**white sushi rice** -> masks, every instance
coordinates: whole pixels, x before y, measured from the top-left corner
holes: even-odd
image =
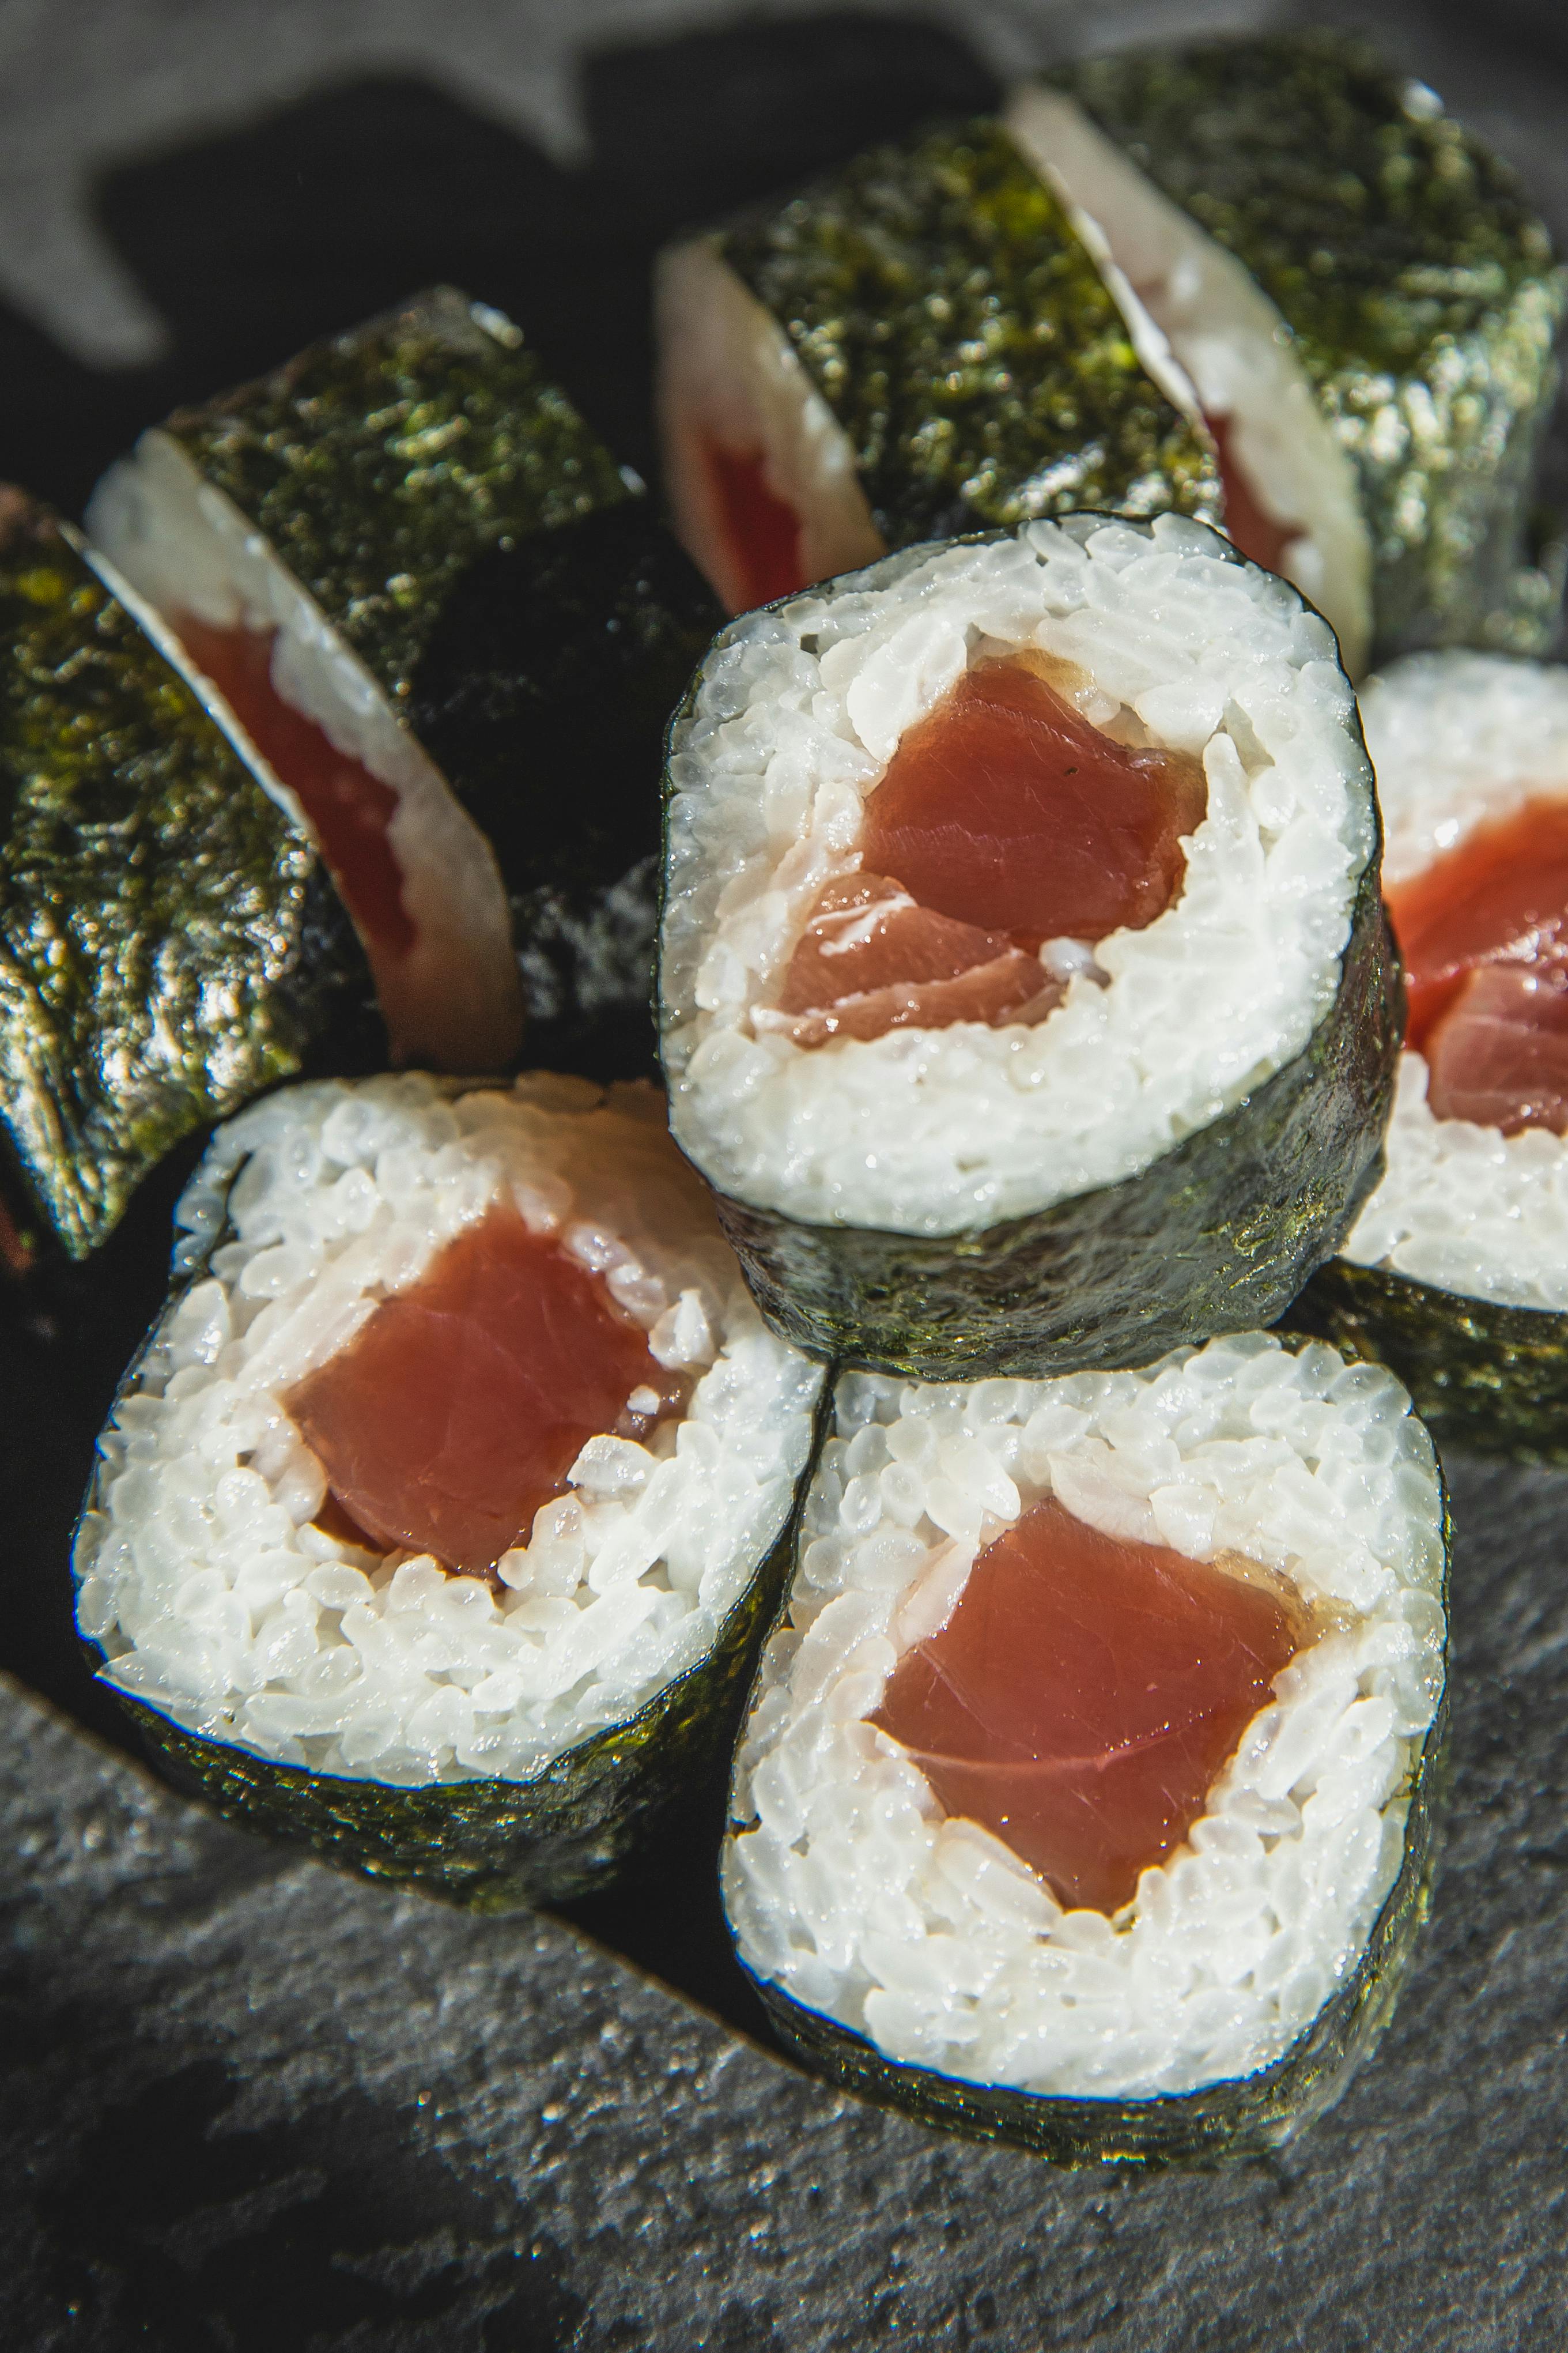
[[[1284,320],[1246,269],[1140,172],[1072,100],[1039,85],[1025,84],[1014,93],[1005,118],[1008,131],[1044,178],[1089,217],[1194,387],[1205,417],[1228,423],[1230,448],[1262,512],[1294,533],[1285,549],[1282,570],[1323,612],[1337,632],[1346,669],[1359,676],[1370,649],[1372,556],[1352,459],[1322,411]]]
[[[195,1732],[294,1766],[405,1784],[493,1775],[526,1778],[593,1730],[620,1721],[702,1657],[783,1526],[809,1451],[822,1371],[763,1328],[701,1187],[671,1147],[655,1092],[541,1075],[469,1092],[413,1075],[291,1088],[254,1106],[221,1132],[182,1205],[185,1262],[197,1270],[216,1235],[209,1269],[178,1299],[111,1419],[77,1553],[79,1628],[107,1652],[103,1679]],[[528,1544],[502,1556],[499,1596],[485,1578],[447,1574],[428,1556],[366,1552],[312,1525],[326,1492],[325,1476],[281,1404],[290,1387],[345,1346],[381,1299],[415,1282],[443,1245],[509,1198],[535,1231],[554,1233],[647,1331],[653,1356],[695,1380],[686,1409],[637,1442],[608,1435],[588,1440],[573,1469],[569,1493],[540,1508]]]
[[[267,540],[222,491],[205,480],[178,440],[153,428],[100,481],[86,512],[89,538],[130,588],[175,629],[185,614],[215,628],[275,632],[269,681],[281,701],[320,727],[336,750],[359,761],[397,797],[386,832],[403,881],[403,902],[416,936],[406,955],[364,938],[395,1058],[468,1071],[502,1066],[516,1054],[523,1012],[507,894],[492,849],[363,662]],[[290,786],[263,756],[217,688],[196,668],[192,681],[270,795],[308,836],[313,829]],[[482,332],[463,304],[452,332]]]
[[[889,2059],[1041,2094],[1149,2096],[1243,2075],[1280,2057],[1352,1972],[1402,1863],[1412,1767],[1441,1699],[1445,1666],[1443,1506],[1431,1441],[1393,1377],[1313,1344],[1292,1355],[1273,1336],[1251,1333],[1173,1355],[1148,1371],[924,1388],[859,1373],[840,1382],[836,1424],[806,1504],[802,1557],[781,1628],[769,1641],[740,1756],[723,1878],[726,1904],[747,1967],[802,2004],[868,2037]],[[1166,1545],[1199,1561],[1238,1551],[1293,1582],[1321,1629],[1279,1676],[1183,1847],[1141,1876],[1135,1899],[1117,1915],[1063,1910],[1046,1883],[989,1831],[943,1813],[919,1766],[870,1718],[901,1655],[947,1622],[980,1551],[1046,1493],[1107,1535]]]
[[[694,708],[674,732],[661,983],[672,1123],[682,1146],[722,1192],[804,1220],[939,1235],[990,1224],[1131,1176],[1237,1103],[1302,1049],[1336,993],[1358,881],[1373,849],[1372,795],[1351,695],[1328,627],[1280,580],[1233,560],[1224,539],[1203,525],[1167,515],[1144,529],[1090,517],[1024,524],[1011,539],[915,549],[729,628],[704,663]],[[859,866],[863,812],[906,728],[927,713],[973,661],[1028,647],[1058,659],[1079,708],[1123,741],[1168,746],[1203,759],[1209,796],[1176,900],[1151,925],[1110,934],[1055,1010],[1036,1026],[963,1024],[805,1048],[766,1023],[766,1010],[821,888]]]
[[[1495,1128],[1435,1116],[1427,1102],[1428,1065],[1409,1050],[1403,1055],[1394,1114],[1386,1139],[1386,1173],[1344,1246],[1343,1256],[1469,1297],[1518,1306],[1568,1311],[1568,1139],[1537,1128],[1506,1138]],[[1368,681],[1361,695],[1363,727],[1375,768],[1385,830],[1384,873],[1390,885],[1413,879],[1479,826],[1508,816],[1531,799],[1568,799],[1568,669],[1463,650],[1414,655]]]

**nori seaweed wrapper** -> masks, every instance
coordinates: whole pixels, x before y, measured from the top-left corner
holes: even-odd
[[[171,417],[163,426],[203,475],[243,512],[310,594],[398,709],[407,702],[416,667],[446,600],[480,554],[629,497],[632,490],[612,458],[528,351],[511,322],[449,288],[437,288],[355,329],[311,346],[268,376]]]
[[[526,1781],[485,1776],[406,1786],[305,1769],[192,1731],[126,1691],[115,1691],[153,1762],[172,1782],[247,1828],[302,1841],[330,1862],[489,1912],[566,1901],[629,1876],[654,1874],[692,1828],[733,1747],[763,1641],[783,1602],[798,1520],[831,1408],[826,1380],[820,1390],[809,1447],[785,1522],[700,1660],[653,1694],[624,1723],[606,1725],[567,1749]],[[172,1285],[163,1313],[121,1382],[121,1397],[131,1389],[170,1312],[186,1290],[205,1278],[213,1252],[235,1236],[221,1211],[176,1239]],[[99,1472],[94,1469],[73,1543],[80,1577],[84,1528],[96,1505]],[[81,1638],[95,1673],[107,1655],[98,1641]],[[247,1165],[243,1159],[228,1172],[224,1197]]]
[[[1146,371],[1105,280],[1062,206],[997,124],[981,120],[871,151],[775,210],[731,224],[720,240],[723,258],[777,322],[850,441],[875,524],[890,547],[1087,508],[1150,517],[1168,510],[1216,521],[1222,505],[1214,452],[1201,427],[1177,408]]]
[[[1385,1365],[1405,1384],[1440,1447],[1455,1446],[1536,1464],[1568,1468],[1568,1314],[1468,1297],[1395,1272],[1337,1258],[1321,1267],[1284,1319],[1289,1329],[1327,1340],[1347,1356]]]
[[[14,491],[0,491],[0,1115],[5,1128],[4,1180],[22,1261],[57,1247],[80,1260],[106,1240],[142,1178],[180,1142],[313,1059],[362,1060],[374,1008],[363,957],[316,850],[258,783],[183,676],[46,511]]]
[[[1524,653],[1547,649],[1559,626],[1562,548],[1538,562],[1531,543],[1535,463],[1559,383],[1553,348],[1564,311],[1565,286],[1546,228],[1526,203],[1510,169],[1447,114],[1431,90],[1390,70],[1365,43],[1328,31],[1307,31],[1118,54],[1056,68],[1047,79],[1076,101],[1148,176],[1250,271],[1279,309],[1330,424],[1355,468],[1373,557],[1374,659],[1422,645],[1471,642]]]
[[[721,606],[646,499],[628,499],[582,520],[479,556],[453,593],[419,663],[409,702],[410,722],[493,847],[509,892],[528,1015],[529,1059],[605,1079],[652,1072],[658,1059],[651,1003],[660,847],[660,776],[668,717],[724,617]]]

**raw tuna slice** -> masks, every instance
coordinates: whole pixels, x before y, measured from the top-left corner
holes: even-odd
[[[1206,413],[1205,420],[1215,445],[1224,495],[1225,528],[1227,535],[1246,558],[1278,575],[1285,574],[1292,552],[1303,535],[1300,525],[1280,522],[1265,511],[1254,484],[1232,447],[1233,418]]]
[[[1407,1044],[1425,1052],[1428,1034],[1456,997],[1470,971],[1479,965],[1502,961],[1527,966],[1552,966],[1568,962],[1568,803],[1533,799],[1507,818],[1478,828],[1419,875],[1388,892],[1389,912],[1405,968],[1408,1000]]]
[[[643,1330],[614,1303],[603,1281],[504,1207],[442,1250],[420,1281],[381,1303],[349,1345],[289,1393],[286,1408],[324,1467],[336,1504],[379,1545],[428,1551],[451,1568],[482,1572],[527,1535],[538,1506],[560,1491],[584,1441],[618,1427],[639,1433],[670,1401],[671,1377],[650,1355]]]
[[[809,583],[803,549],[803,527],[796,511],[769,487],[762,451],[739,454],[710,439],[705,450],[714,505],[721,522],[744,610],[800,592]]]
[[[1154,1546],[1104,1536],[1047,1497],[981,1555],[947,1626],[904,1656],[873,1720],[913,1755],[946,1810],[986,1826],[1045,1878],[1067,1906],[1114,1913],[1134,1895],[1141,1872],[1162,1862],[1184,1838],[1248,1723],[1268,1701],[1273,1682],[1298,1649],[1301,1625],[1280,1596],[1262,1583]]]
[[[757,1028],[782,1030],[800,1044],[816,1045],[835,1035],[870,1039],[899,1025],[934,1028],[965,1018],[993,1025],[1040,1018],[1063,994],[1035,956],[1015,948],[1005,934],[986,932],[921,908],[897,881],[862,873],[826,886],[790,962],[779,1003],[754,1015]]]
[[[320,726],[283,700],[271,681],[271,660],[277,632],[214,628],[183,613],[177,617],[177,632],[194,661],[216,686],[263,756],[292,789],[362,934],[385,953],[405,956],[415,943],[415,929],[404,904],[403,879],[387,834],[398,796],[353,755],[340,752]]]
[[[1454,999],[1429,1032],[1426,1048],[1429,1067],[1428,1101],[1436,1117],[1470,1121],[1512,1135],[1532,1126],[1568,1134],[1568,970],[1501,962],[1479,966],[1464,978]]]
[[[1170,751],[1130,750],[1085,719],[1025,659],[988,661],[967,672],[924,719],[907,731],[867,807],[858,899],[839,878],[819,896],[788,967],[777,1005],[754,1016],[758,1029],[783,1028],[807,1047],[838,1035],[869,1039],[898,1025],[934,1029],[964,1019],[997,1024],[1040,1019],[1061,998],[1061,986],[1037,960],[1045,943],[1071,943],[1077,955],[1117,928],[1143,928],[1172,902],[1185,871],[1182,840],[1203,818],[1207,789],[1196,762]]]

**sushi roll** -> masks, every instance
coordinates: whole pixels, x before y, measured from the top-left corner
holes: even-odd
[[[1288,586],[1245,562],[1209,527],[1170,514],[1147,523],[1086,516],[904,552],[725,629],[671,731],[660,977],[662,1042],[675,1137],[709,1180],[764,1314],[801,1346],[914,1377],[964,1378],[1149,1362],[1178,1344],[1274,1320],[1346,1233],[1379,1171],[1402,1010],[1381,899],[1373,783],[1331,631]]]
[[[279,796],[292,802],[319,838],[365,944],[395,1059],[472,1072],[499,1069],[517,1055],[524,1016],[506,890],[489,842],[407,722],[415,673],[442,610],[472,565],[489,551],[629,498],[633,488],[499,312],[444,288],[310,349],[267,378],[174,415],[104,476],[87,511],[89,534],[172,628],[242,728]]]
[[[409,1074],[282,1089],[219,1131],[181,1207],[174,1295],[115,1406],[76,1544],[78,1630],[174,1778],[264,1829],[303,1838],[335,1860],[489,1905],[564,1897],[653,1860],[662,1833],[721,1759],[784,1569],[784,1538],[813,1445],[823,1372],[762,1328],[702,1189],[670,1145],[656,1091],[532,1075],[505,1088]]]
[[[1384,1176],[1337,1259],[1322,1268],[1291,1314],[1296,1324],[1389,1365],[1409,1387],[1440,1441],[1568,1464],[1568,670],[1468,651],[1411,656],[1368,683],[1362,710],[1386,825],[1385,892],[1406,972],[1410,1015]]]
[[[312,840],[265,786],[207,708],[178,648],[128,587],[89,554],[78,534],[19,491],[0,487],[0,1255],[14,1277],[89,1255],[108,1239],[142,1178],[182,1142],[313,1060],[353,1068],[374,1051],[374,993],[364,957]]]
[[[1196,418],[1194,394],[1124,282],[1104,269],[1095,231],[1073,217],[1000,125],[980,120],[875,150],[785,202],[669,249],[657,271],[658,392],[666,480],[681,539],[731,612],[756,607],[914,542],[1079,509],[1219,516],[1214,448]]]
[[[1005,116],[1012,136],[1054,185],[1092,218],[1196,389],[1223,457],[1228,526],[1247,553],[1295,581],[1333,623],[1350,671],[1419,646],[1471,642],[1539,653],[1555,635],[1563,579],[1536,566],[1529,539],[1536,460],[1555,397],[1565,283],[1546,233],[1506,165],[1449,116],[1430,89],[1388,69],[1362,40],[1314,29],[1074,61],[1018,93]]]
[[[1427,1897],[1434,1788],[1445,1715],[1447,1513],[1432,1442],[1388,1373],[1254,1332],[1178,1353],[1147,1371],[926,1387],[855,1372],[838,1381],[833,1430],[810,1488],[784,1612],[764,1652],[737,1760],[721,1881],[737,1947],[785,2042],[844,2084],[966,2133],[1014,2139],[1064,2161],[1212,2160],[1268,2151],[1326,2106],[1382,2029]]]
[[[651,999],[658,891],[662,763],[668,722],[724,614],[648,499],[632,497],[478,559],[450,596],[416,670],[409,705],[410,723],[492,843],[507,888],[527,1015],[527,1054],[537,1064],[588,1071],[600,1079],[649,1075],[658,1066]]]

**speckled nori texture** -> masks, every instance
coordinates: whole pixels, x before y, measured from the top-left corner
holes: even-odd
[[[113,1229],[141,1178],[180,1141],[300,1066],[333,1024],[360,1020],[372,993],[361,954],[314,849],[258,784],[189,687],[43,511],[13,491],[0,491],[0,1098],[16,1219],[33,1251],[86,1257]]]
[[[1058,69],[1048,78],[1078,100],[1158,185],[1247,266],[1282,312],[1334,434],[1355,465],[1373,556],[1374,659],[1428,644],[1479,643],[1525,653],[1549,650],[1559,621],[1562,550],[1537,565],[1530,544],[1535,464],[1558,385],[1553,349],[1566,295],[1546,229],[1524,200],[1511,169],[1444,112],[1430,92],[1390,72],[1367,45],[1331,32],[1314,31],[1114,55]]]
[[[398,708],[407,701],[415,668],[447,596],[480,554],[629,496],[617,465],[525,349],[519,330],[447,287],[414,298],[401,309],[308,349],[269,376],[172,417],[165,426],[199,469],[264,534]]]
[[[1171,510],[1216,521],[1221,501],[1213,448],[1145,372],[1101,275],[1055,197],[997,125],[978,121],[875,150],[774,210],[731,225],[721,241],[724,258],[780,324],[850,440],[875,522],[890,548],[975,528],[1091,508],[1146,516]]]
[[[720,1195],[720,1216],[766,1319],[799,1346],[908,1377],[945,1381],[1146,1365],[1178,1345],[1272,1323],[1340,1244],[1380,1176],[1404,1015],[1403,988],[1378,890],[1375,856],[1363,878],[1335,998],[1303,1050],[1232,1110],[1127,1180],[986,1229],[931,1239],[847,1227],[806,1224]]]
[[[1388,2024],[1419,1927],[1428,1915],[1447,1755],[1447,1698],[1415,1764],[1401,1869],[1353,1972],[1281,2059],[1252,2075],[1184,2094],[1127,2101],[1045,2096],[973,2083],[885,2058],[866,2038],[794,2001],[775,1983],[755,1979],[775,2030],[787,2047],[832,2081],[934,2125],[976,2138],[1011,2141],[1068,2166],[1121,2164],[1211,2166],[1265,2156],[1293,2137],[1338,2098]]]
[[[1466,1297],[1385,1270],[1363,1266],[1339,1256],[1321,1268],[1285,1318],[1289,1328],[1326,1339],[1348,1355],[1384,1364],[1403,1381],[1441,1445],[1505,1455],[1523,1462],[1568,1467],[1568,1314]]]
[[[724,615],[711,593],[646,499],[626,499],[566,526],[480,555],[452,593],[417,669],[409,702],[410,723],[492,845],[508,888],[528,1011],[525,1053],[531,1063],[592,1070],[598,1078],[646,1074],[657,1064],[651,997],[659,866],[660,775],[668,717]]]

